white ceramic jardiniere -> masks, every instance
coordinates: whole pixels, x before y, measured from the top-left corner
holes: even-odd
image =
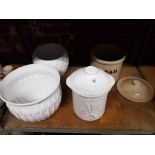
[[[58,44],[54,43],[50,43],[48,44],[42,45],[35,49],[33,56],[33,63],[36,64],[44,64],[50,67],[50,68],[54,67],[60,74],[62,76],[63,76],[65,72],[66,72],[68,67],[69,61],[68,55],[66,49],[62,46]]]
[[[25,66],[24,66],[17,69],[12,72],[5,77],[2,82],[1,91],[1,97],[4,102],[6,102],[6,104],[11,113],[17,117],[19,119],[26,121],[34,122],[43,120],[47,118],[54,113],[57,109],[61,101],[61,96],[60,77],[59,73],[53,68],[50,68],[45,65],[41,64],[33,64]]]
[[[66,82],[69,88],[70,87],[72,89],[73,105],[74,110],[75,114],[81,118],[82,119],[89,121],[93,121],[98,119],[104,114],[107,98],[108,93],[112,87],[114,85],[115,81],[113,77],[102,70],[93,66],[89,66],[84,68],[79,69],[73,73],[67,78]]]

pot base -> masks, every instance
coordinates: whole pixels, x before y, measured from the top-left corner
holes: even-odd
[[[75,114],[80,118],[87,121],[94,121],[98,119],[104,114],[105,110],[106,103],[107,99],[107,95],[105,95],[101,97],[96,97],[90,98],[81,96],[74,92],[72,93],[73,99],[73,106]]]

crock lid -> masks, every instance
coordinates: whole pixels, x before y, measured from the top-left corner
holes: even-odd
[[[154,89],[150,84],[150,83],[140,78],[136,77],[126,77],[121,79],[120,79],[117,84],[117,88],[120,94],[127,99],[134,102],[146,102],[152,99],[154,95]]]
[[[75,92],[80,95],[87,97],[97,97],[101,96],[105,93],[108,93],[115,82],[114,78],[110,75],[106,73],[102,70],[93,66],[87,66],[89,67],[82,68],[77,70],[68,77],[66,82],[69,87]]]

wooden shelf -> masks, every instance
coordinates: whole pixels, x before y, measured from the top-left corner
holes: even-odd
[[[139,66],[138,68],[140,72],[142,75],[142,77],[150,82],[150,85],[151,83],[154,87],[155,89],[155,66]]]
[[[30,123],[22,121],[17,119],[8,111],[6,113],[4,117],[2,122],[2,126],[6,132],[18,131],[27,132],[36,132],[59,133],[71,133],[104,134],[150,134],[155,133],[155,101],[153,100],[149,102],[145,103],[135,103],[127,100],[120,95],[117,90],[115,85],[109,94],[106,108],[105,113],[100,119],[93,122],[89,122],[82,120],[75,115],[73,110],[72,101],[71,90],[66,86],[65,81],[66,77],[68,77],[73,71],[77,69],[77,67],[69,67],[68,71],[61,81],[62,85],[63,97],[62,102],[58,110],[49,118],[43,121],[35,123]],[[135,67],[131,66],[124,65],[121,73],[120,77],[131,76],[141,76]]]

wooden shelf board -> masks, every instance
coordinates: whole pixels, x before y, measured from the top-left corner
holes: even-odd
[[[155,101],[153,100],[149,102],[145,103],[135,103],[127,100],[120,95],[117,90],[115,85],[109,94],[106,109],[104,115],[100,119],[93,122],[89,122],[82,120],[75,115],[73,110],[72,101],[71,90],[66,86],[65,81],[66,77],[68,77],[72,72],[79,67],[70,67],[67,72],[63,78],[61,82],[62,83],[63,97],[62,102],[58,110],[49,118],[43,121],[35,123],[31,123],[22,121],[17,119],[8,111],[6,113],[3,119],[3,129],[9,132],[17,130],[27,132],[39,132],[70,133],[79,133],[112,134],[151,134],[155,132]],[[124,65],[121,73],[120,77],[131,76],[140,76],[140,75],[136,68],[132,66]]]

